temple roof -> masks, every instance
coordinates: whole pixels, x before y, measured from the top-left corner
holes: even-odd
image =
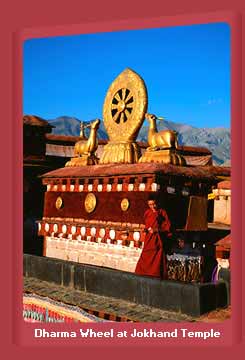
[[[36,126],[43,127],[53,128],[55,126],[49,125],[51,124],[47,121],[37,116],[33,115],[24,115],[23,118],[23,124],[26,125]]]
[[[45,136],[48,142],[60,144],[67,143],[75,144],[77,141],[81,140],[80,136],[75,136],[61,135],[50,133],[52,134],[46,134]],[[204,147],[188,146],[184,145],[180,145],[178,148],[181,153],[191,154],[196,155],[212,155],[212,152],[208,149]],[[142,148],[147,148],[148,146],[147,142],[139,141],[137,141],[138,145]],[[106,145],[109,141],[105,139],[98,139],[99,146],[100,145]]]
[[[229,233],[228,235],[221,239],[214,244],[217,246],[221,246],[227,248],[231,248],[231,236]]]
[[[230,176],[230,168],[210,166],[205,166],[185,167],[168,164],[152,163],[138,163],[136,164],[112,164],[98,165],[75,167],[66,167],[55,170],[42,175],[41,178],[80,178],[89,177],[89,178],[109,176],[123,176],[127,175],[131,176],[138,175],[151,174],[166,175],[179,176],[187,178],[192,178],[197,180],[210,181],[215,181],[217,176]]]
[[[68,143],[70,144],[68,145],[75,145],[76,142],[82,139],[81,138],[80,136],[75,136],[59,135],[51,133],[48,134],[45,134],[45,138],[47,139],[47,143],[54,143],[62,145]],[[98,139],[99,146],[100,145],[106,145],[108,142],[108,140],[102,139]],[[84,140],[87,140],[87,138],[85,135]]]
[[[193,146],[185,145],[178,145],[178,149],[181,153],[182,152],[193,154],[211,155],[212,155],[212,153],[208,148],[204,147]]]
[[[231,189],[231,181],[226,180],[224,181],[219,182],[217,186],[219,190],[220,189]]]

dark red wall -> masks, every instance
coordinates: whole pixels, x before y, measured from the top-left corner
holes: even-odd
[[[144,223],[143,215],[147,207],[148,192],[94,192],[97,199],[97,204],[95,210],[90,214],[85,211],[84,203],[87,193],[72,192],[68,193],[62,192],[54,192],[50,191],[45,194],[44,217],[79,218],[90,220],[98,220],[118,222],[139,223]],[[167,210],[169,216],[175,227],[184,227],[186,218],[189,200],[190,199],[174,195],[164,194],[158,194],[157,196],[160,201],[160,205]],[[129,209],[125,212],[121,210],[121,202],[123,198],[127,198],[130,203]],[[63,208],[57,210],[55,204],[58,196],[62,197],[64,204]]]

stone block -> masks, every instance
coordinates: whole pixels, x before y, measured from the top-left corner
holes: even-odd
[[[188,315],[196,316],[200,316],[202,312],[200,306],[200,286],[199,284],[189,283],[191,284],[186,284],[182,287],[181,302],[180,309],[181,313],[184,313]]]
[[[90,265],[82,264],[44,257],[29,255],[24,255],[24,275],[53,283],[103,296],[126,300],[133,303],[141,304],[165,310],[179,312],[193,316],[199,316],[217,308],[226,306],[228,302],[227,289],[227,284],[223,281],[216,283],[206,283],[202,284],[196,283],[186,283],[174,281],[164,281],[154,278],[140,276],[128,272],[124,272],[112,269],[98,267]]]
[[[81,264],[75,264],[74,267],[74,275],[73,280],[74,288],[78,290],[85,291],[87,291],[85,281],[85,265]]]
[[[74,269],[75,265],[73,263],[73,265],[69,263],[65,262],[62,262],[61,275],[61,285],[67,287],[73,287],[74,289],[74,276],[75,272]]]
[[[138,304],[144,304],[148,306],[150,306],[151,302],[150,285],[150,283],[151,282],[147,281],[146,277],[138,276],[136,278],[136,287],[135,302]],[[156,281],[158,281],[157,279]]]
[[[216,285],[212,283],[203,283],[205,284],[200,284],[199,287],[200,295],[199,293],[200,303],[200,314],[204,314],[215,309],[216,309],[216,304],[217,300],[216,295]]]
[[[218,282],[219,283],[215,284],[216,286],[216,307],[218,308],[222,308],[226,306],[227,306],[228,302],[228,297],[227,288],[225,282]]]
[[[84,279],[85,283],[86,291],[100,295],[109,296],[119,298],[126,300],[133,301],[136,297],[136,285],[135,276],[126,272],[122,273],[115,270],[109,269],[102,269],[90,266],[85,269]]]
[[[147,279],[152,282],[148,285],[150,285],[150,306],[151,306],[164,309],[171,311],[180,311],[181,300],[181,296],[182,288],[184,284],[176,281],[168,281],[154,280],[154,282],[151,281],[153,279]]]
[[[42,257],[30,255],[28,261],[28,268],[29,276],[37,278],[41,280],[52,282],[61,285],[62,283],[62,263],[60,260]]]
[[[219,280],[224,282],[226,287],[227,297],[227,303],[230,304],[230,292],[231,282],[230,273],[230,269],[222,268],[221,268],[219,272],[218,277]]]

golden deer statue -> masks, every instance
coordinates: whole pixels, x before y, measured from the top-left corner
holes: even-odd
[[[95,154],[96,151],[98,147],[97,133],[100,123],[100,119],[97,119],[91,123],[91,129],[89,137],[87,141],[81,140],[77,142],[76,142],[74,150],[74,155],[80,157],[84,155],[89,155]],[[81,129],[80,138],[82,134],[84,137],[83,129]]]
[[[170,130],[165,130],[158,132],[156,124],[157,117],[152,114],[146,113],[145,116],[149,123],[148,138],[148,143],[149,147],[147,148],[145,152],[139,160],[140,163],[149,162],[153,162],[169,164],[184,166],[186,165],[186,161],[182,155],[179,148],[177,136],[177,132]]]
[[[82,166],[89,165],[93,165],[98,164],[99,160],[96,156],[95,153],[98,147],[97,133],[100,123],[100,119],[96,119],[88,126],[87,124],[86,126],[82,123],[81,122],[80,131],[80,139],[82,140],[77,141],[74,148],[74,157],[64,165],[67,167]],[[84,128],[86,127],[91,127],[89,138],[85,141],[84,134]]]
[[[158,132],[156,124],[156,120],[157,118],[156,116],[152,114],[146,113],[146,115],[145,116],[149,123],[148,140],[149,147],[152,149],[177,149],[178,147],[177,133],[175,131],[169,130],[165,130]]]

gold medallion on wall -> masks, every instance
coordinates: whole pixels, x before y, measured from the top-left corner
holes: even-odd
[[[90,213],[94,211],[96,206],[97,202],[96,196],[92,193],[88,193],[85,199],[84,205],[85,207],[86,212]]]
[[[127,211],[129,207],[130,204],[128,199],[127,198],[123,198],[125,199],[122,199],[121,203],[121,207],[122,211]]]
[[[62,208],[63,206],[63,199],[59,196],[56,200],[55,207],[56,205],[56,209],[58,209],[58,210]]]

